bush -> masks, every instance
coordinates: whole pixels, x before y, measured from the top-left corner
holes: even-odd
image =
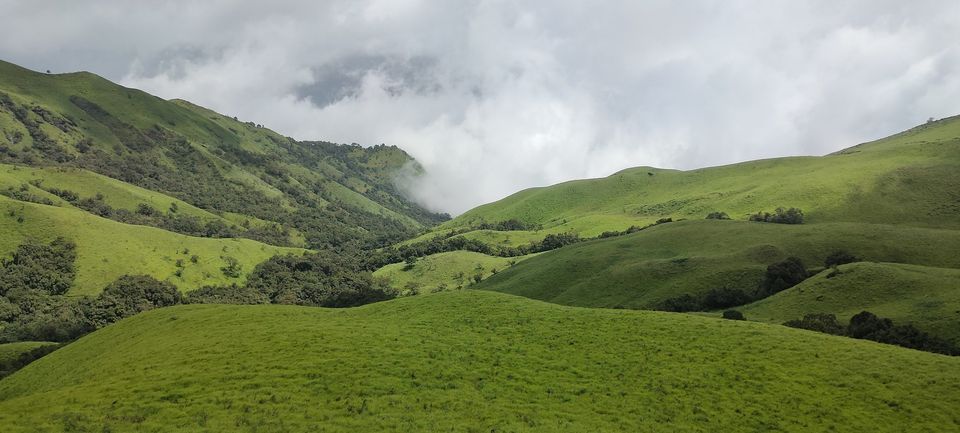
[[[10,259],[0,259],[0,296],[14,289],[41,290],[49,294],[56,295],[65,294],[72,285],[75,274],[74,263],[76,257],[75,244],[59,236],[49,244],[44,244],[30,240],[18,246]]]
[[[383,281],[375,280],[369,272],[364,270],[362,264],[353,257],[326,251],[320,251],[312,254],[276,256],[256,266],[248,280],[248,287],[259,291],[274,303],[309,305],[327,307],[350,307],[393,298],[394,294]]]
[[[746,320],[744,315],[740,311],[736,310],[727,310],[723,312],[723,319],[734,320]]]
[[[270,303],[270,299],[260,291],[254,288],[247,286],[239,286],[234,284],[227,286],[205,286],[187,293],[184,297],[184,303],[195,304],[235,304],[244,305],[265,304]]]
[[[761,290],[767,295],[771,295],[791,287],[803,281],[809,276],[803,263],[798,257],[789,257],[783,261],[768,266],[761,284]]]
[[[690,294],[684,294],[676,297],[667,299],[663,301],[659,309],[664,311],[679,312],[683,312],[698,311],[702,309],[702,302],[700,298]]]
[[[242,267],[238,260],[230,256],[222,256],[226,264],[220,269],[224,275],[230,278],[239,278],[241,274]]]
[[[728,214],[724,212],[710,212],[706,217],[706,219],[725,220],[729,220],[730,218]]]
[[[827,268],[845,264],[852,263],[861,261],[862,259],[844,250],[837,250],[826,257],[824,264]]]
[[[773,214],[763,212],[752,215],[749,218],[750,221],[775,223],[784,224],[799,224],[803,223],[804,217],[802,210],[798,208],[791,208],[787,209],[781,208],[777,208]]]
[[[709,290],[703,297],[702,304],[702,309],[709,310],[714,310],[736,306],[744,305],[753,301],[753,297],[748,294],[744,291],[740,289],[722,288],[718,288]]]
[[[160,281],[150,276],[144,275],[124,275],[108,285],[98,298],[102,305],[113,305],[120,317],[126,317],[155,308],[175,305],[181,303],[182,297],[177,288],[168,282]]]
[[[835,335],[842,335],[844,332],[844,328],[838,321],[835,315],[831,314],[812,313],[805,315],[801,320],[792,320],[784,323],[785,326],[815,331]]]

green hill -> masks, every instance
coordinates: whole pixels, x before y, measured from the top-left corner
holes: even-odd
[[[541,254],[503,271],[482,282],[478,287],[569,305],[601,307],[656,308],[663,300],[687,293],[696,294],[715,288],[755,289],[768,265],[795,255],[811,267],[821,266],[828,255],[837,250],[846,249],[870,261],[894,262],[949,268],[960,268],[956,247],[960,242],[960,231],[879,224],[835,223],[788,225],[735,221],[697,220],[663,224],[629,235],[580,243]]]
[[[960,372],[960,359],[783,327],[668,313],[569,308],[483,291],[459,291],[407,298],[345,310],[282,306],[184,306],[151,311],[102,329],[37,361],[0,382],[0,423],[6,431],[319,431],[732,431],[941,432],[960,431],[960,387],[955,379]]]
[[[571,231],[586,237],[596,236],[605,231],[621,231],[632,225],[643,226],[662,218],[703,219],[709,212],[724,211],[734,219],[746,219],[747,215],[780,207],[797,207],[803,210],[809,223],[830,222],[868,222],[940,228],[960,228],[960,131],[960,118],[954,117],[926,124],[897,135],[822,157],[794,157],[770,159],[685,171],[641,167],[624,170],[605,178],[572,181],[551,186],[524,190],[498,201],[477,207],[436,228],[436,233],[513,219],[529,224],[542,225],[545,232]],[[519,244],[528,239],[513,235]]]
[[[183,290],[193,289],[204,285],[242,283],[255,265],[277,254],[302,253],[302,249],[277,247],[246,239],[218,239],[187,236],[151,227],[125,224],[105,219],[71,207],[58,207],[14,200],[0,195],[0,256],[5,258],[19,245],[29,238],[47,242],[61,235],[77,244],[76,275],[71,294],[97,294],[109,283],[124,274],[147,274],[161,280],[169,281]],[[232,257],[241,264],[241,278],[228,278],[220,269],[226,265],[227,257]],[[196,263],[190,259],[197,255]],[[178,259],[182,267],[177,267]]]
[[[960,344],[960,269],[947,269],[903,264],[862,262],[838,266],[838,272],[826,270],[794,287],[738,309],[746,314],[748,319],[777,323],[799,318],[808,313],[824,313],[835,314],[842,323],[846,323],[853,315],[865,310],[893,320],[897,324],[913,323],[919,329]]]
[[[302,244],[315,249],[354,243],[361,247],[379,246],[399,240],[442,219],[410,201],[393,185],[394,178],[417,163],[397,147],[378,146],[367,148],[320,142],[297,142],[251,122],[242,122],[180,100],[166,101],[135,89],[124,88],[87,72],[53,75],[34,72],[0,61],[0,163],[88,170],[142,188],[109,198],[120,205],[134,196],[141,200],[148,190],[187,202],[189,210],[257,225],[277,225],[292,236],[255,237],[280,246]],[[45,174],[85,193],[115,191],[83,171],[54,171],[47,168]],[[165,210],[169,201],[157,209]]]
[[[428,256],[418,260],[408,268],[407,263],[399,263],[387,265],[374,272],[373,276],[388,279],[391,287],[404,290],[414,290],[421,292],[451,288],[464,287],[472,283],[475,276],[486,278],[519,262],[529,257],[527,256],[511,258],[495,257],[468,251],[452,251]]]

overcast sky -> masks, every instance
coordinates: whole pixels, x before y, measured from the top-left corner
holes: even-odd
[[[777,156],[826,153],[903,130],[926,120],[960,113],[960,1],[730,1],[462,1],[374,0],[238,2],[230,1],[74,1],[1,0],[0,58],[35,69],[59,72],[86,70],[166,98],[182,98],[299,139],[398,145],[418,159],[429,173],[413,188],[415,196],[434,209],[456,213],[525,188],[579,178],[605,176],[623,168],[641,165],[686,169]]]

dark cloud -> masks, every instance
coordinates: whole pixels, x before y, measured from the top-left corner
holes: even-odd
[[[691,168],[757,158],[799,154],[821,154],[904,129],[929,118],[960,113],[960,25],[960,3],[949,1],[718,1],[544,1],[540,2],[377,0],[238,2],[15,1],[0,0],[7,19],[0,31],[0,57],[38,69],[68,70],[85,69],[168,98],[179,97],[263,124],[296,138],[399,145],[418,158],[430,173],[411,187],[415,196],[438,209],[457,212],[526,187],[607,174],[636,164]]]

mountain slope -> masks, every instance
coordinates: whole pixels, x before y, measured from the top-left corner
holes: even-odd
[[[47,242],[59,236],[69,239],[77,245],[76,278],[70,293],[97,295],[108,283],[125,274],[147,274],[161,280],[167,280],[183,290],[190,290],[204,285],[242,283],[255,265],[277,254],[303,254],[303,249],[277,247],[246,239],[218,239],[187,236],[152,227],[124,224],[99,217],[75,208],[51,206],[14,200],[0,196],[0,254],[5,257],[27,239],[32,238]],[[229,278],[221,270],[227,263],[228,257],[235,259],[241,264],[241,278]]]
[[[417,163],[396,147],[377,146],[373,148],[293,141],[251,122],[242,122],[183,101],[166,101],[137,90],[124,88],[87,72],[47,76],[0,61],[0,162],[34,166],[80,167],[149,190],[172,196],[215,215],[238,214],[302,233],[306,245],[315,248],[353,244],[366,248],[401,239],[409,234],[442,219],[405,198],[392,181]],[[275,244],[287,244],[282,237]]]
[[[777,323],[800,318],[807,313],[822,313],[835,314],[841,323],[845,323],[854,315],[865,310],[893,320],[897,324],[911,323],[921,330],[960,344],[960,269],[947,269],[903,264],[862,262],[838,266],[838,271],[826,270],[794,287],[738,309],[746,315],[748,319]]]
[[[655,308],[664,300],[684,294],[698,294],[714,288],[737,288],[751,291],[756,288],[767,266],[790,256],[800,257],[809,267],[821,266],[827,256],[838,250],[848,250],[870,261],[896,262],[948,268],[960,268],[960,258],[956,253],[960,240],[960,231],[879,224],[835,223],[789,225],[734,221],[698,220],[663,224],[629,235],[580,243],[544,253],[524,261],[482,282],[478,288],[503,292],[569,305],[601,307]]]
[[[0,381],[0,423],[10,432],[45,430],[256,431],[736,431],[939,432],[960,431],[960,389],[954,379],[960,372],[960,359],[776,326],[667,313],[567,308],[489,292],[461,291],[396,300],[345,310],[276,306],[182,306],[148,312],[91,334]]]
[[[665,217],[699,219],[714,211],[726,212],[734,219],[746,219],[746,215],[782,207],[798,207],[804,210],[808,222],[862,222],[960,229],[960,118],[954,117],[930,123],[890,137],[822,157],[796,157],[761,160],[688,171],[667,170],[644,167],[628,169],[605,178],[573,181],[547,187],[524,190],[501,200],[472,209],[435,229],[436,233],[513,219],[530,224],[543,226],[546,232],[572,231],[585,236],[595,236],[606,230],[623,230],[632,225],[643,226]]]

